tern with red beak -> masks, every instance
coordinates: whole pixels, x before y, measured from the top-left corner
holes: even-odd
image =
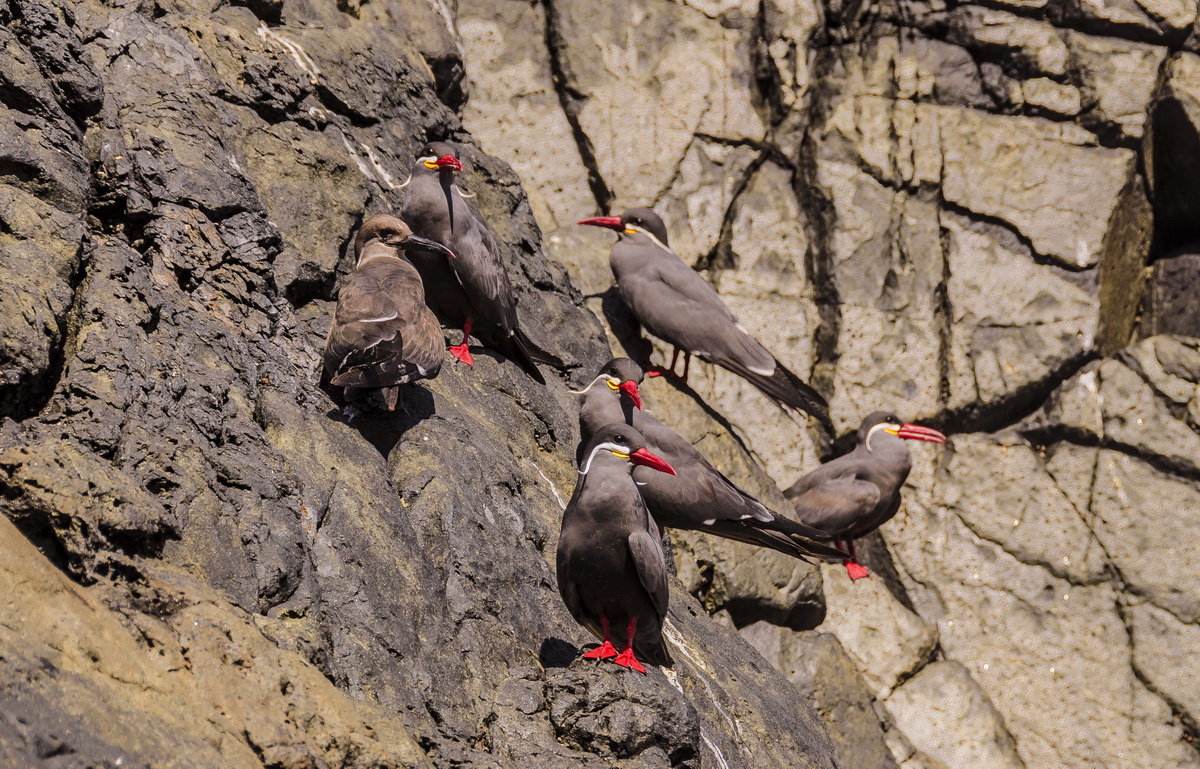
[[[911,457],[905,441],[910,440],[944,443],[947,437],[937,430],[901,421],[895,414],[878,411],[866,416],[859,429],[857,447],[849,453],[824,464],[798,481],[784,493],[793,504],[800,520],[823,533],[826,539],[838,544],[844,543],[850,558],[846,565],[850,579],[855,580],[868,576],[868,570],[856,561],[853,540],[876,530],[896,514],[901,503],[901,488],[911,469]]]
[[[332,385],[342,388],[346,401],[351,402],[378,394],[385,410],[394,411],[400,400],[400,386],[419,379],[436,377],[440,369],[443,355],[442,331],[436,318],[427,306],[421,277],[406,257],[418,253],[444,254],[447,250],[438,243],[413,235],[406,223],[392,216],[375,216],[365,222],[355,237],[356,267],[339,291],[335,316],[327,337],[323,359],[324,368]]]
[[[427,255],[413,260],[424,281],[430,307],[447,323],[462,326],[463,343],[450,347],[450,352],[463,363],[474,364],[467,341],[472,333],[489,347],[514,360],[537,381],[544,384],[544,378],[533,361],[559,366],[563,363],[531,342],[519,327],[514,294],[494,236],[454,181],[463,168],[456,147],[446,142],[431,142],[419,152],[409,183],[410,189],[402,214],[416,234],[443,244],[452,255]]]
[[[691,354],[730,370],[753,384],[777,403],[801,410],[828,423],[827,404],[820,394],[777,361],[773,355],[741,326],[710,283],[686,264],[668,246],[665,225],[655,212],[647,208],[634,208],[619,216],[603,216],[581,220],[579,224],[606,227],[620,235],[610,251],[610,263],[624,302],[644,328],[675,347],[670,369],[672,374],[680,351],[684,352],[684,366],[682,378],[686,381]]]
[[[633,476],[652,516],[663,527],[701,531],[737,541],[773,549],[803,560],[815,557],[831,561],[844,561],[847,555],[820,540],[826,539],[821,532],[774,513],[716,469],[692,444],[644,409],[639,387],[643,379],[643,369],[630,358],[616,358],[605,364],[592,382],[581,392],[580,427],[582,441],[587,442],[602,427],[616,421],[630,425],[643,436],[650,451],[668,461],[676,472],[671,476],[634,467]],[[581,463],[587,459],[581,455],[576,458]]]
[[[564,512],[557,551],[557,577],[560,593],[573,618],[603,642],[582,656],[589,659],[611,659],[617,664],[645,674],[644,661],[668,667],[673,663],[662,638],[662,624],[668,609],[668,573],[661,541],[661,533],[648,512],[631,474],[634,468],[670,475],[675,470],[665,461],[648,450],[642,435],[625,423],[601,426],[586,445],[576,488]]]

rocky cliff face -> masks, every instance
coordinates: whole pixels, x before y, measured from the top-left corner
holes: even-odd
[[[883,406],[954,434],[945,451],[919,448],[905,508],[872,544],[872,565],[889,579],[849,584],[835,568],[825,571],[826,616],[814,632],[794,632],[771,606],[785,601],[787,581],[756,581],[730,566],[746,557],[721,544],[687,541],[679,572],[709,575],[689,586],[802,689],[829,725],[843,767],[1198,767],[1196,680],[1181,659],[1200,652],[1196,605],[1200,475],[1197,275],[1200,60],[1195,2],[814,2],[810,1],[611,3],[461,0],[458,18],[471,97],[463,119],[485,149],[509,159],[524,181],[548,246],[606,321],[613,344],[644,355],[645,343],[608,290],[605,239],[569,225],[580,214],[651,203],[666,217],[674,247],[710,277],[740,316],[794,370],[810,376],[830,397],[837,435],[820,435],[781,414],[747,384],[703,365],[683,393],[660,380],[646,388],[654,406],[743,478],[743,451],[783,487],[849,434],[864,413]]]
[[[0,508],[0,764],[17,766],[278,767],[1090,767],[1199,766],[1199,653],[1200,352],[1193,290],[1200,153],[1200,69],[1193,2],[995,3],[981,5],[659,2],[338,0],[8,0],[0,5]],[[652,352],[609,289],[606,238],[568,226],[581,216],[651,202],[666,216],[675,248],[705,270],[747,325],[830,396],[838,435],[809,431],[736,378],[700,365],[687,389],[656,380],[646,388],[653,406],[741,483],[783,509],[783,487],[843,441],[863,412],[885,406],[954,434],[945,451],[920,447],[904,510],[867,548],[878,578],[850,584],[842,572],[695,536],[678,537],[669,632],[677,670],[638,678],[570,661],[584,636],[554,591],[552,560],[561,505],[573,486],[574,386],[614,349]],[[501,239],[529,333],[568,363],[546,389],[485,354],[412,392],[408,414],[349,427],[317,386],[318,355],[352,232],[364,214],[396,209],[414,150],[428,138],[462,141],[469,187]]]

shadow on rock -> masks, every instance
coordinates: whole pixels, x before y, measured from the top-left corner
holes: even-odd
[[[359,401],[353,404],[361,412],[349,420],[345,414],[340,398],[335,399],[339,407],[328,411],[326,415],[329,419],[346,424],[357,432],[386,459],[392,450],[408,430],[437,412],[433,396],[426,387],[409,385],[402,388],[402,401],[395,411],[388,411],[368,406],[366,401]]]
[[[539,653],[539,659],[544,668],[568,668],[580,652],[578,648],[566,641],[558,638],[547,638],[542,642]]]

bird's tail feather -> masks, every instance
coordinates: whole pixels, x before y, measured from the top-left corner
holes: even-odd
[[[815,417],[826,425],[830,424],[827,402],[817,391],[776,360],[773,375],[767,376],[752,371],[738,362],[730,360],[719,363],[753,384],[759,389],[778,403],[803,411]]]
[[[526,370],[534,380],[541,384],[545,384],[545,379],[537,367],[535,362],[540,362],[547,365],[560,368],[564,365],[562,360],[543,350],[534,343],[518,328],[514,330],[510,338],[511,342],[510,349],[507,354]]]
[[[827,544],[817,541],[820,534],[811,528],[777,515],[773,521],[765,522],[752,519],[740,521],[718,520],[711,524],[699,527],[699,530],[744,543],[773,549],[793,557],[807,561],[814,558],[828,562],[840,562],[848,558],[847,554]]]
[[[532,360],[552,367],[561,368],[565,365],[562,359],[551,353],[543,349],[527,337],[521,329],[517,328],[514,332],[514,337],[525,355]]]

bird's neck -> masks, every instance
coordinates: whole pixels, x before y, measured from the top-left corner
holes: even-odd
[[[627,466],[595,469],[580,479],[579,508],[582,514],[600,523],[608,524],[619,522],[631,527],[644,525],[647,515],[642,498]]]
[[[585,395],[580,411],[581,432],[589,439],[598,429],[608,424],[622,422],[632,425],[631,414],[627,413],[621,398],[601,382],[592,387]]]

